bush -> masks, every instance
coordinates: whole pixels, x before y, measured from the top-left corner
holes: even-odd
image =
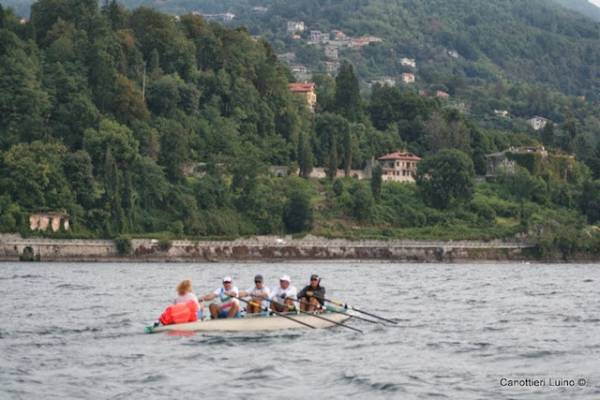
[[[119,255],[128,255],[132,253],[132,243],[130,237],[126,236],[120,236],[115,239],[115,243],[117,248],[117,251]]]
[[[293,233],[303,232],[310,229],[312,225],[312,210],[308,194],[300,190],[296,190],[291,195],[285,207],[283,218],[284,223],[288,232]]]
[[[158,242],[158,249],[161,251],[166,252],[170,250],[172,246],[172,242],[170,240],[166,239],[160,239]]]

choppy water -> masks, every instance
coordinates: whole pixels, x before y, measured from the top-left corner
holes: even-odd
[[[227,398],[299,399],[314,398],[493,399],[600,399],[600,265],[464,265],[372,264],[352,262],[324,264],[96,264],[0,263],[0,398],[88,399]],[[175,285],[183,278],[192,278],[196,292],[202,294],[218,287],[222,276],[231,273],[240,289],[250,286],[254,274],[260,272],[271,285],[281,273],[288,273],[299,287],[313,271],[321,274],[329,296],[397,320],[399,325],[392,327],[374,326],[357,320],[351,324],[364,330],[364,336],[341,328],[313,331],[291,331],[263,334],[196,334],[191,336],[143,335],[143,327],[157,316],[173,295]],[[546,387],[509,387],[501,385],[501,379],[545,379]],[[549,387],[554,379],[573,379],[576,387]]]

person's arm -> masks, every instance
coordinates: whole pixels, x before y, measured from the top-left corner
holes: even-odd
[[[250,292],[249,290],[245,291],[243,290],[239,292],[239,297],[242,298],[250,296]]]
[[[315,294],[319,303],[323,306],[325,302],[325,300],[326,292],[324,287],[320,287],[318,291]]]
[[[300,299],[301,299],[306,296],[306,290],[307,288],[306,287],[304,288],[297,294],[297,298]]]
[[[297,289],[294,287],[293,287],[288,294],[287,298],[288,297],[289,297],[293,299],[297,299],[298,297]]]
[[[201,297],[201,300],[205,301],[209,301],[215,299],[218,295],[218,289],[214,292],[212,292]]]

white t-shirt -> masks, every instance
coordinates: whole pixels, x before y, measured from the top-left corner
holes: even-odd
[[[233,299],[229,296],[225,294],[225,289],[223,287],[217,288],[213,293],[217,296],[215,300],[219,303],[222,304],[226,304],[231,303]],[[230,291],[234,292],[236,297],[239,296],[239,291],[237,287],[232,287]]]
[[[174,304],[184,304],[190,301],[191,300],[195,301],[195,303],[199,305],[199,302],[197,296],[193,293],[189,292],[184,295],[178,295],[173,301]]]
[[[270,299],[270,290],[267,286],[263,286],[262,290],[255,287],[254,287],[247,289],[246,292],[251,297],[256,297],[262,294],[266,294],[268,300],[269,297]],[[261,308],[268,308],[268,302],[264,299],[261,303]]]
[[[271,299],[274,301],[278,303],[283,303],[283,299],[285,294],[285,297],[290,297],[294,299],[298,298],[297,297],[297,290],[294,286],[290,285],[287,289],[284,289],[280,287],[280,286],[274,289],[271,293]]]

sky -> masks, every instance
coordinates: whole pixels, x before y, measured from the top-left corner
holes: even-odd
[[[600,0],[588,0],[592,3],[599,7],[600,7]]]

